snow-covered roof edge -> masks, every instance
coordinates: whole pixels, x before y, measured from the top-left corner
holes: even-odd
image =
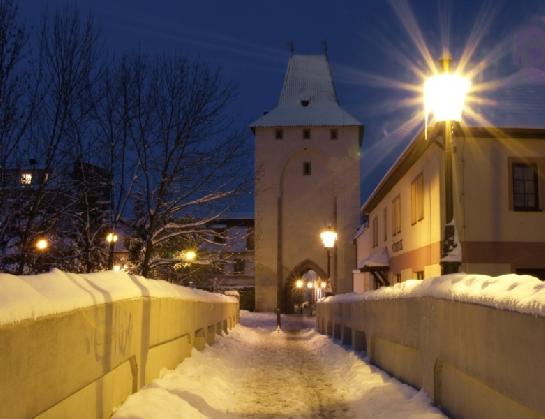
[[[396,185],[397,178],[403,175],[425,151],[430,144],[435,143],[434,137],[439,134],[438,125],[428,129],[428,140],[425,140],[424,130],[420,131],[408,144],[400,155],[379,182],[360,209],[360,213],[370,213],[380,201],[385,193],[391,189],[392,185]],[[478,126],[463,126],[456,130],[454,136],[458,137],[462,136],[466,138],[503,138],[526,139],[545,139],[545,129],[539,128],[494,127]]]

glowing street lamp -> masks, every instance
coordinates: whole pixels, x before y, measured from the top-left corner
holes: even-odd
[[[114,267],[114,248],[116,241],[117,243],[118,238],[117,234],[114,232],[109,232],[106,236],[106,240],[109,246],[108,263],[108,268],[111,270],[115,270]]]
[[[333,248],[337,239],[337,232],[334,230],[329,226],[327,228],[320,233],[320,237],[325,248]]]
[[[190,263],[196,260],[197,256],[197,252],[193,250],[186,250],[181,253],[181,257],[186,263]]]
[[[335,247],[335,245],[338,235],[336,231],[330,226],[329,226],[320,233],[320,237],[324,247],[325,247],[327,254],[327,277],[331,279],[331,265],[330,261],[331,257],[330,250]]]
[[[116,235],[114,232],[109,232],[106,237],[106,240],[109,244],[116,243],[118,239],[117,233]]]
[[[453,206],[454,195],[453,188],[452,158],[453,154],[452,123],[461,121],[467,95],[471,86],[470,81],[463,75],[451,72],[452,59],[449,53],[445,52],[439,62],[442,72],[429,78],[424,84],[424,100],[426,124],[426,139],[427,137],[427,122],[429,113],[433,114],[435,122],[444,124],[445,207],[445,225],[442,256],[448,254],[455,246],[455,232]],[[455,262],[443,262],[443,274],[458,272],[458,268]]]
[[[298,279],[296,282],[296,288],[300,289],[303,288],[304,283],[302,279]]]
[[[465,104],[466,96],[470,88],[470,81],[462,75],[451,72],[452,57],[446,51],[440,61],[442,73],[429,77],[424,84],[424,104],[426,117],[432,112],[436,122],[455,121],[460,122],[462,118],[462,114]]]
[[[325,289],[327,287],[327,283],[325,281],[321,281],[320,286],[320,288]]]
[[[314,286],[313,282],[310,282],[310,280],[307,284],[307,288],[310,289],[314,288]]]
[[[41,238],[36,241],[35,246],[36,250],[43,252],[47,250],[49,246],[49,244],[48,240],[44,238]]]

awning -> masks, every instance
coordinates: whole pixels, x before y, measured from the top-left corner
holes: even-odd
[[[366,257],[358,261],[357,267],[358,269],[369,268],[389,268],[389,256],[386,248],[384,248],[379,250],[378,249]]]

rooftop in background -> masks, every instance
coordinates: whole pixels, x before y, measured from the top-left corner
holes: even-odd
[[[289,59],[282,90],[278,104],[275,108],[261,117],[253,123],[250,127],[299,126],[362,126],[360,122],[339,106],[332,78],[329,62],[326,55],[306,55],[294,54]]]

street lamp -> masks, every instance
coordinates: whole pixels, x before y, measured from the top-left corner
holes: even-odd
[[[461,122],[466,97],[471,85],[470,81],[465,77],[459,74],[451,72],[452,58],[449,53],[445,52],[439,61],[442,72],[427,79],[424,84],[424,100],[426,124],[426,139],[427,137],[427,116],[432,113],[436,123],[443,123],[444,131],[444,155],[445,177],[445,226],[442,256],[447,255],[456,246],[453,207],[453,184],[452,161],[453,149],[452,138],[453,122]],[[457,262],[443,262],[443,274],[457,272]]]
[[[302,279],[298,279],[296,282],[296,288],[300,289],[303,288],[303,281]]]
[[[330,258],[331,254],[330,250],[335,247],[335,243],[338,236],[336,231],[329,225],[327,228],[320,233],[320,237],[325,248],[327,253],[327,276],[331,281],[331,267]],[[331,288],[334,290],[334,287]]]
[[[181,256],[183,260],[187,263],[190,263],[196,260],[197,256],[197,252],[193,250],[186,250],[182,252]]]
[[[41,238],[36,241],[35,246],[36,250],[40,252],[43,252],[47,250],[49,246],[49,244],[48,240],[44,238]]]
[[[114,232],[109,232],[106,237],[106,240],[109,246],[109,250],[108,265],[109,270],[113,270],[114,256],[114,248],[116,241],[117,243],[118,238],[117,234]]]

